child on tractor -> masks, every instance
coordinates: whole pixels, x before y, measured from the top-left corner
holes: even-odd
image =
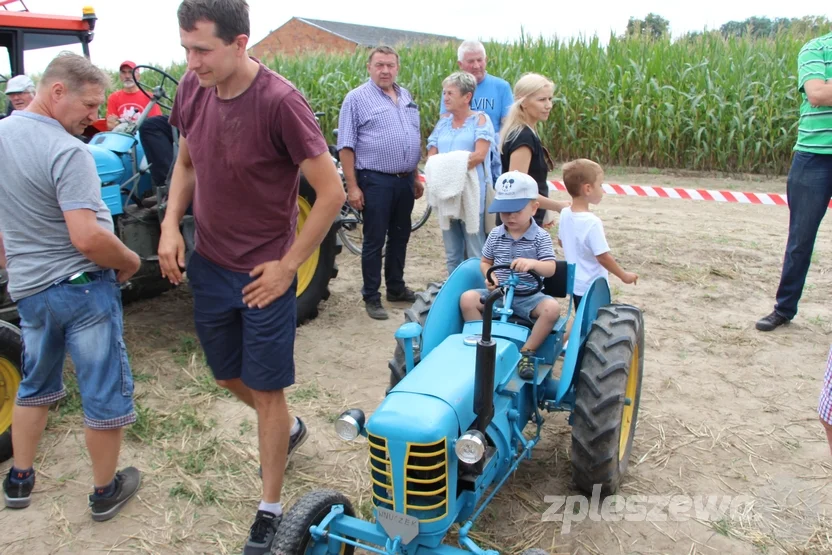
[[[572,198],[572,205],[562,210],[559,223],[558,242],[563,249],[567,263],[576,265],[573,292],[574,307],[577,309],[583,296],[596,278],[603,277],[608,280],[610,271],[626,284],[635,284],[638,278],[637,274],[623,270],[612,255],[605,237],[602,221],[596,215],[590,212],[589,205],[600,203],[604,193],[602,187],[604,172],[600,165],[588,159],[578,159],[563,165],[563,179],[565,187]]]
[[[528,296],[517,296],[518,292],[535,290],[539,284],[528,272],[533,271],[545,278],[554,275],[556,268],[555,255],[552,240],[548,232],[539,227],[533,218],[539,206],[537,182],[527,174],[517,171],[503,173],[496,181],[494,199],[488,209],[489,213],[499,213],[502,224],[492,229],[483,247],[480,267],[484,277],[493,265],[510,265],[513,271],[520,273],[511,308],[515,316],[534,322],[531,334],[521,350],[522,357],[518,369],[521,379],[532,379],[534,375],[534,364],[532,357],[551,331],[560,314],[559,306],[555,299],[541,292]],[[491,277],[498,281],[494,285],[486,280],[486,288],[466,291],[460,298],[460,305],[465,322],[481,319],[484,308],[481,298],[510,276],[510,270],[497,269]]]

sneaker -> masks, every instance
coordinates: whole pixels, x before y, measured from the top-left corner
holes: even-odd
[[[140,487],[141,479],[141,474],[139,470],[133,467],[128,467],[116,473],[115,478],[116,491],[112,496],[108,497],[98,496],[92,493],[89,498],[92,516],[93,520],[99,522],[105,521],[113,518],[136,493]]]
[[[773,312],[756,322],[756,329],[760,331],[771,331],[782,325],[788,324],[791,321],[774,310]]]
[[[374,299],[376,300],[365,301],[366,310],[369,316],[374,319],[379,320],[385,320],[389,318],[388,314],[382,305],[380,299]]]
[[[288,453],[286,461],[286,467],[287,467],[292,456],[297,449],[306,441],[308,434],[308,430],[304,422],[298,417],[297,417],[300,427],[298,431],[290,437],[289,444]],[[262,466],[259,469],[259,475],[262,480]]]
[[[535,370],[533,357],[534,353],[525,351],[521,353],[522,357],[518,365],[518,372],[521,379],[528,380],[533,380]]]
[[[287,468],[292,455],[306,440],[308,435],[308,430],[304,422],[298,417],[297,418],[299,425],[299,430],[290,437],[288,452],[286,463]]]
[[[31,494],[35,484],[35,477],[34,472],[26,481],[14,483],[11,480],[11,468],[5,479],[3,485],[5,501],[5,506],[14,509],[20,509],[28,507],[31,502]]]
[[[408,302],[412,303],[416,301],[415,293],[411,290],[406,287],[399,293],[394,293],[387,291],[386,297],[388,301],[393,302]]]
[[[271,551],[272,546],[277,529],[281,520],[282,516],[276,516],[272,513],[265,511],[258,510],[254,522],[251,527],[249,536],[243,550],[243,555],[264,555]]]

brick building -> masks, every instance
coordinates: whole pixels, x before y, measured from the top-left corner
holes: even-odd
[[[294,54],[307,51],[321,51],[333,53],[345,52],[350,53],[360,49],[372,48],[379,45],[398,46],[407,46],[426,43],[461,42],[455,37],[447,36],[320,20],[294,17],[250,48],[249,53],[257,58],[266,59],[277,54]]]

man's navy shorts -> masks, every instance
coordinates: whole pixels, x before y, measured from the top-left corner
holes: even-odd
[[[194,299],[194,316],[196,331],[210,367],[216,380],[229,380],[239,378],[248,388],[259,391],[281,390],[294,384],[295,371],[293,353],[297,319],[296,300],[296,279],[287,292],[263,309],[249,308],[243,302],[243,288],[254,280],[248,274],[231,271],[214,264],[194,251],[188,264],[187,274]]]

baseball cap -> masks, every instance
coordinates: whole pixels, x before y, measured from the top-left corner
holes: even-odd
[[[18,75],[8,81],[6,87],[5,94],[20,93],[25,91],[30,88],[34,88],[34,83],[30,78],[24,75]]]
[[[133,62],[129,60],[126,60],[120,64],[119,69],[120,69],[125,66],[127,66],[131,68],[131,69],[135,69],[137,65]]]
[[[521,211],[532,200],[537,200],[539,194],[537,183],[530,175],[515,170],[504,173],[497,178],[495,185],[495,197],[488,209],[488,213],[511,213]]]

